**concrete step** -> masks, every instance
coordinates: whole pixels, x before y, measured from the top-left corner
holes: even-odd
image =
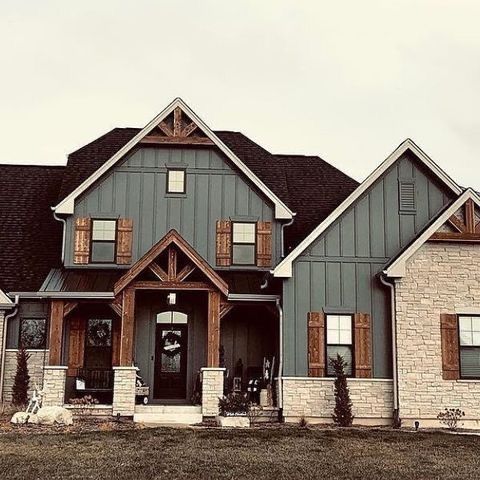
[[[135,407],[134,422],[149,424],[155,424],[172,425],[176,424],[189,425],[202,422],[201,406],[177,405],[140,405]]]

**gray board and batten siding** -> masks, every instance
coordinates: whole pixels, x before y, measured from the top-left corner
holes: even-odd
[[[399,252],[443,207],[453,199],[454,195],[424,168],[411,152],[407,152],[322,234],[294,263],[292,277],[285,280],[283,300],[284,310],[284,375],[307,376],[307,312],[312,311],[323,311],[327,313],[369,313],[372,319],[373,376],[377,378],[391,378],[391,339],[390,294],[377,277],[390,258]],[[413,183],[415,187],[414,209],[410,197],[406,203],[409,209],[400,211],[399,185]]]
[[[78,266],[73,263],[73,233],[75,217],[112,218],[124,217],[133,219],[133,263],[137,260],[164,236],[171,229],[175,229],[195,248],[197,252],[214,267],[216,260],[216,220],[229,219],[240,221],[272,221],[272,262],[277,263],[280,253],[280,230],[274,219],[274,206],[248,182],[244,175],[236,171],[225,156],[214,148],[197,147],[183,148],[167,148],[143,147],[134,151],[118,164],[76,201],[74,215],[67,218],[66,235],[65,266],[70,267]],[[186,194],[166,193],[167,168],[186,168]],[[108,268],[117,268],[109,263]],[[98,267],[102,265],[89,264]]]

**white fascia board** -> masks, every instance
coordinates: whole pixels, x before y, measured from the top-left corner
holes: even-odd
[[[123,157],[145,136],[151,131],[178,106],[203,130],[206,135],[250,180],[254,185],[272,201],[275,206],[275,219],[291,219],[295,214],[240,160],[188,106],[181,98],[177,98],[172,102],[152,120],[131,140],[64,199],[52,209],[58,214],[74,214],[74,203],[76,198],[94,183]]]
[[[471,189],[467,189],[463,194],[459,196],[455,202],[433,223],[383,272],[388,278],[401,278],[405,276],[406,272],[406,265],[408,260],[453,214],[470,198],[476,205],[480,207],[480,197]]]
[[[0,309],[5,308],[11,308],[15,305],[14,304],[10,298],[0,289]]]
[[[455,193],[458,195],[464,190],[457,184],[427,155],[410,139],[406,139],[344,200],[325,220],[321,223],[274,269],[273,274],[276,277],[290,278],[293,272],[292,263],[299,256],[335,221],[358,199],[408,150],[412,151],[416,156],[423,163]]]

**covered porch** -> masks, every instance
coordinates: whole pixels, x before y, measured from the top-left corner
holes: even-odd
[[[149,405],[201,405],[202,416],[214,416],[218,410],[218,397],[231,391],[247,391],[251,380],[263,378],[267,364],[272,378],[278,367],[278,314],[274,304],[278,297],[272,294],[232,293],[232,282],[211,268],[176,231],[171,231],[123,275],[107,272],[96,272],[97,278],[91,284],[100,283],[99,277],[110,276],[99,298],[82,298],[86,292],[68,292],[70,298],[65,298],[65,284],[60,290],[64,298],[52,298],[51,303],[48,365],[45,369],[45,403],[58,404],[89,394],[103,404],[111,405],[112,415],[131,416],[135,414],[136,386],[144,383],[143,396],[136,399],[148,401]],[[76,272],[64,276],[95,276],[94,272]],[[44,287],[45,292],[53,286],[51,282]],[[83,283],[77,280],[77,287]]]

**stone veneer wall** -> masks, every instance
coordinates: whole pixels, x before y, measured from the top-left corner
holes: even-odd
[[[135,409],[135,390],[136,374],[139,368],[133,367],[119,366],[121,367],[113,367],[114,373],[113,399],[112,410],[113,415],[128,416],[133,416]]]
[[[466,412],[464,426],[480,426],[480,381],[443,380],[440,322],[440,313],[480,313],[480,245],[470,244],[426,242],[407,263],[406,276],[396,281],[396,300],[397,342],[400,416],[404,421],[404,425],[410,426],[414,420],[420,420],[421,425],[438,425],[437,414],[445,408],[456,407],[460,408]]]
[[[35,382],[40,389],[43,384],[43,371],[44,361],[48,364],[48,350],[28,350],[30,357],[28,361],[28,366],[30,378],[30,383],[29,396],[32,392],[35,384]],[[5,354],[5,369],[4,384],[3,401],[7,403],[11,402],[12,396],[12,390],[16,369],[17,362],[16,357],[17,350],[7,350]]]
[[[297,422],[302,416],[311,423],[331,423],[335,404],[334,395],[334,378],[296,377],[285,377],[282,379],[283,385],[283,413],[286,422]],[[388,425],[392,423],[393,400],[393,381],[388,379],[353,379],[348,379],[348,384],[353,407],[354,423],[366,425]]]
[[[66,366],[52,366],[48,365],[44,367],[44,379],[43,390],[42,407],[53,406],[63,406],[65,398],[65,388],[67,368]]]
[[[224,380],[224,376],[225,368],[201,368],[202,376],[202,415],[205,417],[217,416],[219,412],[219,398],[223,396]]]

